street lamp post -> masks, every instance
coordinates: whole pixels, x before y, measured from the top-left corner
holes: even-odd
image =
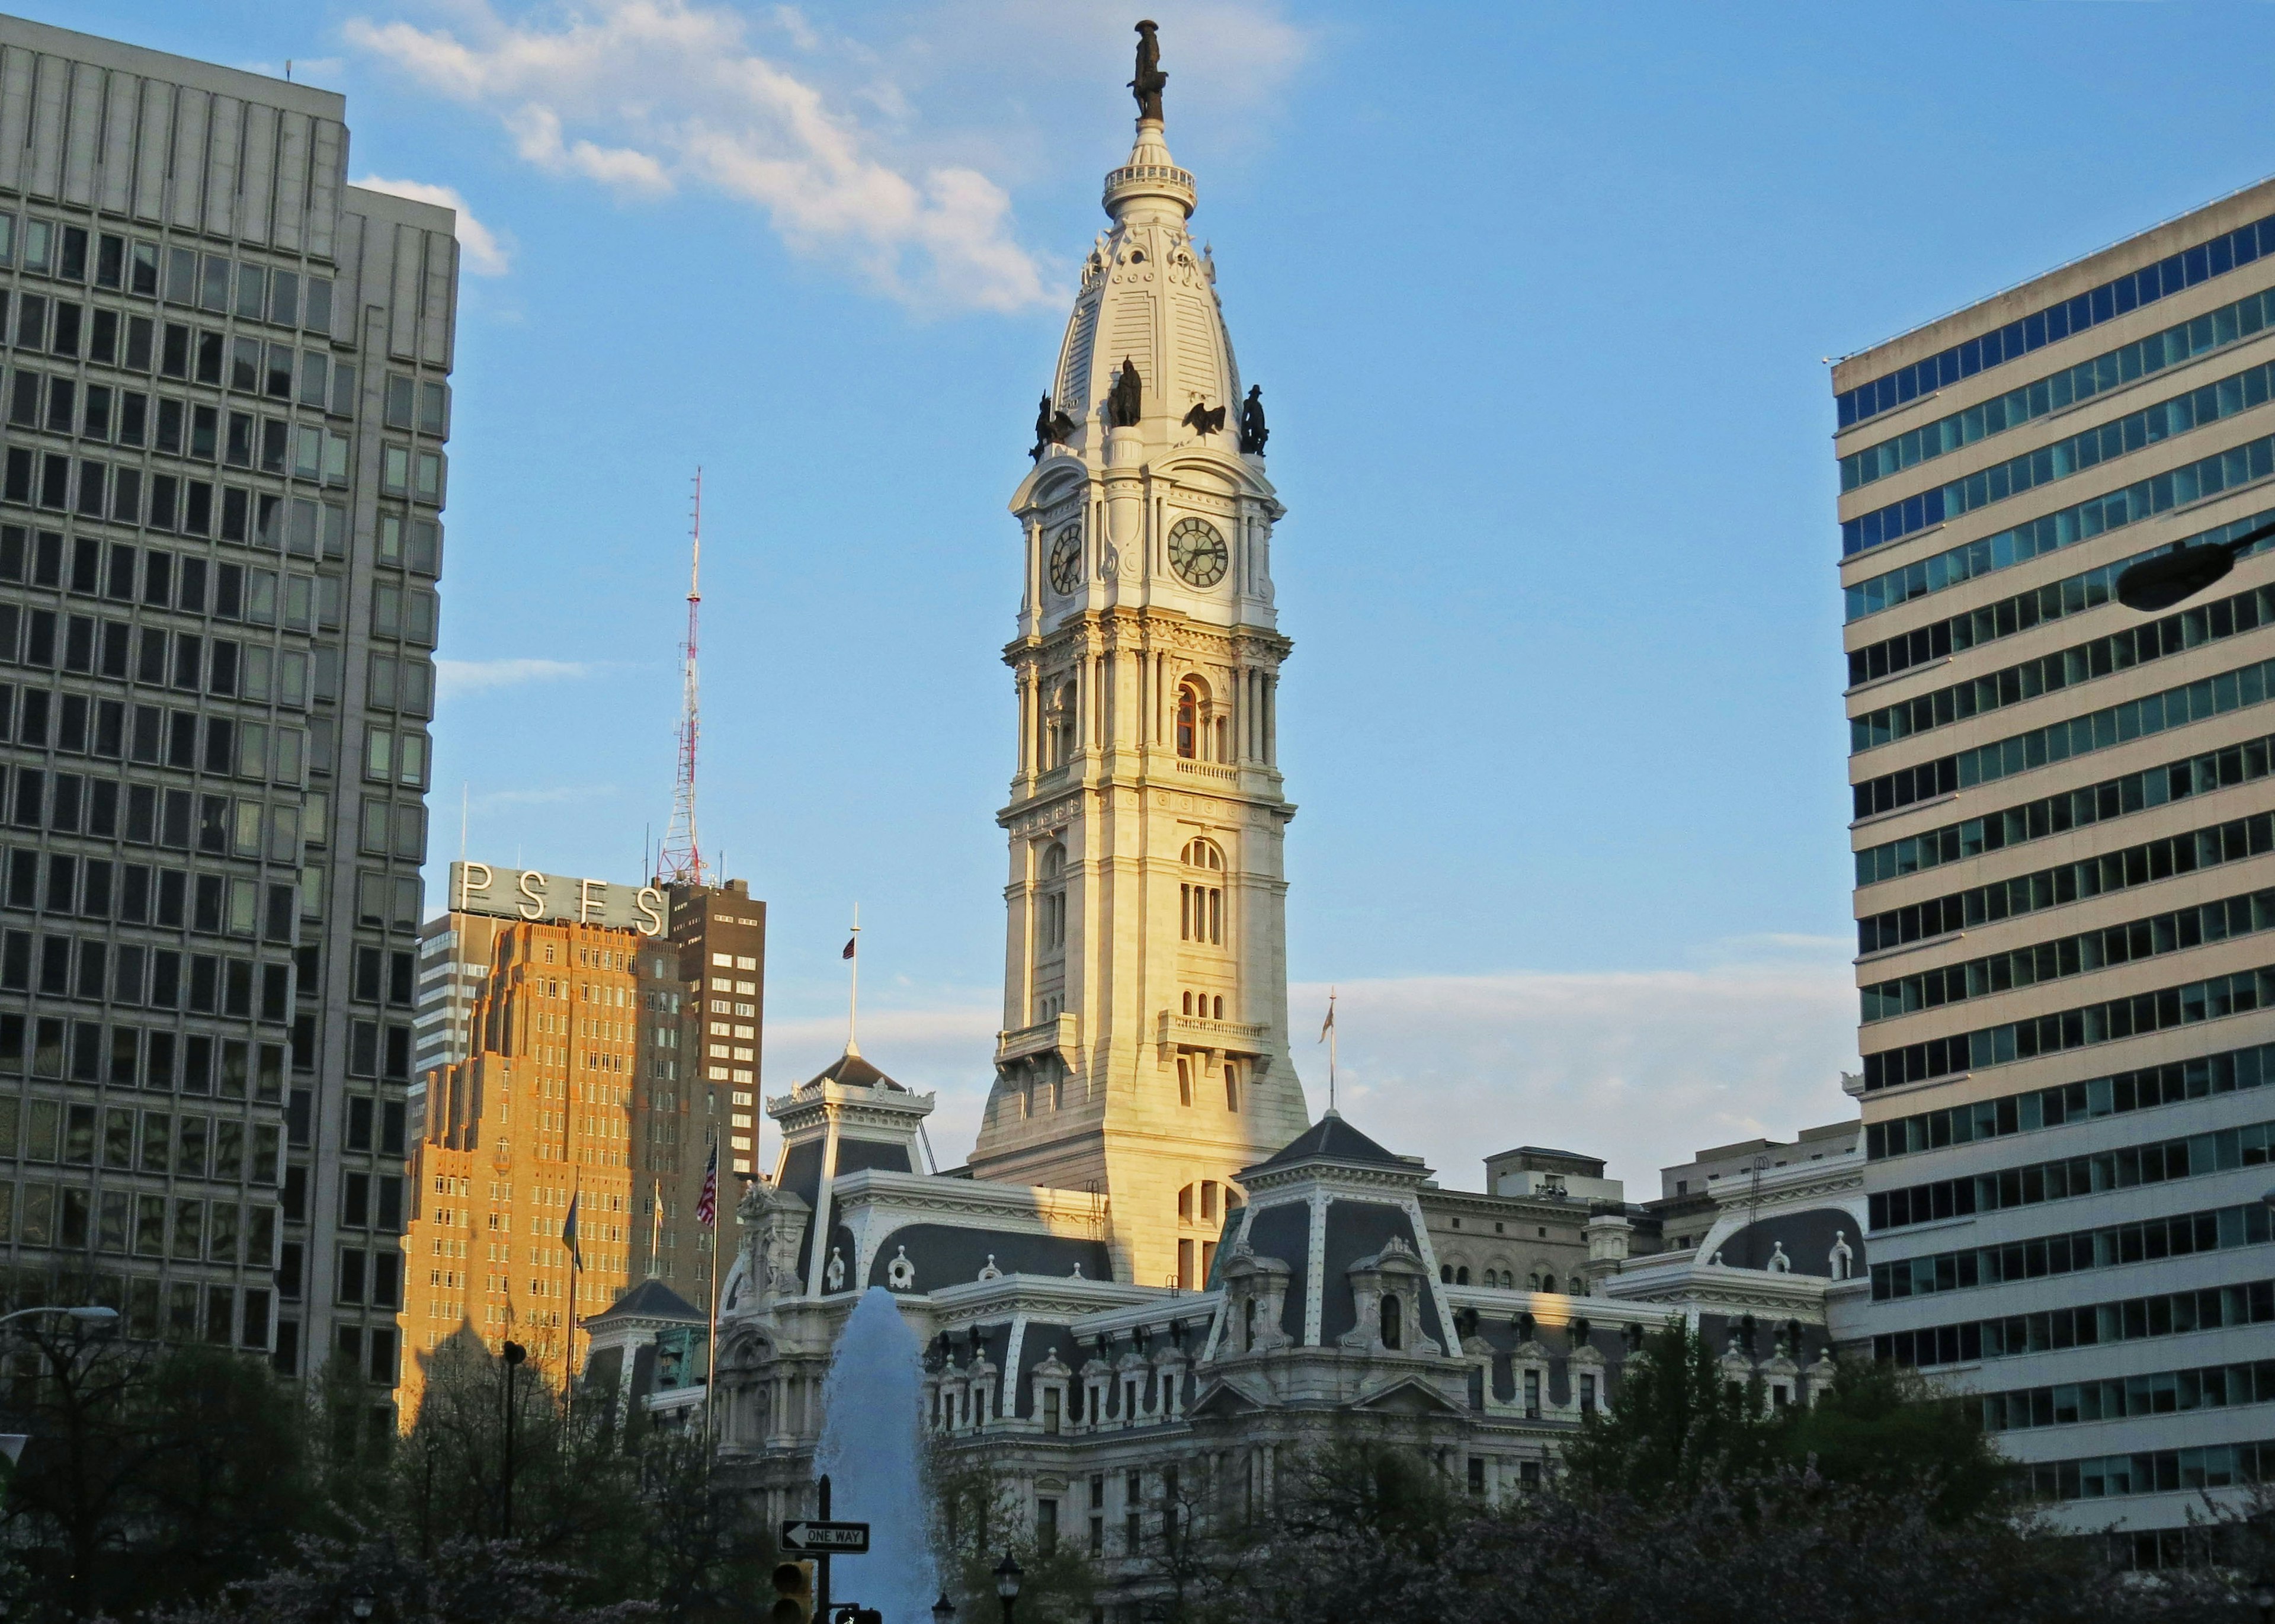
[[[2186,600],[2226,577],[2242,551],[2275,534],[2275,522],[2257,527],[2226,542],[2189,544],[2134,563],[2120,573],[2116,583],[2117,597],[2128,607],[2144,612],[2157,612]]]
[[[1001,1605],[1003,1624],[1012,1624],[1015,1604],[1020,1590],[1024,1571],[1008,1551],[994,1571],[996,1590]]]
[[[943,1590],[939,1598],[930,1609],[933,1624],[953,1624],[956,1609],[955,1605]]]
[[[501,1529],[503,1537],[511,1539],[517,1418],[514,1399],[515,1374],[526,1357],[526,1348],[510,1339],[503,1344],[502,1354],[504,1368],[504,1431],[503,1449],[503,1470]]]
[[[118,1319],[117,1311],[103,1305],[79,1305],[76,1306],[45,1306],[23,1309],[0,1316],[0,1325],[26,1317],[60,1314],[87,1324],[107,1325]]]

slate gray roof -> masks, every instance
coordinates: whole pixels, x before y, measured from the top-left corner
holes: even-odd
[[[659,1280],[652,1278],[641,1281],[601,1313],[586,1318],[582,1322],[587,1327],[622,1318],[662,1318],[681,1320],[692,1324],[703,1324],[706,1315]]]
[[[1251,1171],[1276,1169],[1312,1160],[1326,1160],[1407,1168],[1412,1166],[1346,1122],[1339,1114],[1330,1109],[1317,1123]]]
[[[849,1050],[803,1086],[809,1088],[823,1083],[833,1083],[842,1085],[879,1086],[905,1092],[906,1089],[870,1063],[855,1050]]]

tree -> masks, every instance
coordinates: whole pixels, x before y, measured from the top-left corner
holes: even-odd
[[[1881,1362],[1849,1358],[1837,1363],[1833,1382],[1806,1408],[1786,1410],[1777,1431],[1780,1451],[1796,1469],[1813,1469],[1825,1480],[1893,1495],[1924,1490],[1931,1518],[1946,1526],[1987,1511],[2008,1492],[2014,1471],[1983,1435],[1977,1401],[1939,1392],[1916,1373]]]
[[[1024,1569],[1018,1611],[1028,1620],[1086,1620],[1100,1579],[1095,1566],[1071,1538],[1054,1537],[1047,1549],[1022,1511],[1023,1484],[991,1464],[935,1439],[929,1452],[928,1473],[933,1485],[936,1524],[933,1548],[941,1554],[941,1579],[964,1624],[977,1624],[994,1615],[994,1566],[1008,1554]]]
[[[532,1555],[514,1542],[459,1537],[442,1542],[427,1557],[406,1552],[388,1537],[345,1541],[317,1537],[302,1541],[297,1563],[233,1585],[215,1601],[155,1616],[152,1624],[343,1624],[359,1597],[371,1602],[370,1624],[628,1624],[654,1615],[647,1603],[581,1604],[573,1598],[586,1576],[569,1563]]]
[[[34,1580],[33,1605],[68,1618],[138,1608],[160,1597],[204,1597],[285,1554],[295,1534],[312,1526],[317,1508],[296,1403],[262,1365],[222,1350],[133,1344],[72,1322],[58,1326],[33,1323],[20,1332],[30,1357],[9,1393],[10,1429],[32,1434],[22,1461],[8,1482],[4,1519]]]
[[[1763,1417],[1759,1379],[1742,1386],[1729,1382],[1705,1342],[1680,1318],[1647,1335],[1640,1350],[1629,1358],[1607,1408],[1583,1416],[1581,1432],[1565,1450],[1564,1467],[1576,1487],[1598,1492],[1622,1492],[1639,1497],[1693,1498],[1708,1481],[1754,1476],[1774,1456],[1771,1432]]]

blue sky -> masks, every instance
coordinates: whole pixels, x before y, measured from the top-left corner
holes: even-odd
[[[1297,1028],[1341,985],[1346,1110],[1469,1185],[1482,1150],[1527,1141],[1592,1151],[1632,1181],[1697,1146],[1848,1115],[1833,1075],[1855,1054],[1827,357],[1857,349],[2266,174],[2275,15],[2247,4],[1304,6],[1160,4],[1172,150],[1194,172],[1242,367],[1272,409],[1271,472],[1290,510],[1274,548],[1283,627],[1297,642],[1281,691]],[[435,869],[456,851],[462,785],[477,857],[629,879],[669,815],[690,472],[706,468],[705,843],[772,903],[768,1083],[781,1088],[824,1063],[842,1032],[842,927],[857,898],[865,926],[865,1050],[904,1080],[940,1090],[942,1154],[968,1144],[999,1013],[1003,852],[993,820],[1009,771],[1017,533],[1005,510],[1108,170],[1128,149],[1130,9],[1043,1],[784,8],[676,1],[18,4],[26,15],[213,60],[297,74],[349,94],[353,176],[455,193],[465,245],[434,804]],[[1325,1071],[1298,1033],[1316,1107]]]

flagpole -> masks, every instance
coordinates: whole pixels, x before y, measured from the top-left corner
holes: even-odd
[[[1330,1050],[1329,1099],[1328,1112],[1334,1113],[1336,1107],[1336,1076],[1339,1033],[1335,1016],[1336,990],[1331,986],[1329,1007],[1323,1026],[1321,1037],[1328,1043]]]
[[[858,923],[858,902],[854,904],[851,934],[845,954],[850,966],[849,1004],[849,1028],[846,1053],[858,1056],[858,938],[861,928]]]
[[[716,1196],[714,1192],[712,1217],[708,1223],[712,1236],[709,1288],[707,1294],[707,1315],[706,1356],[706,1424],[707,1454],[715,1454],[714,1411],[716,1364],[715,1353],[718,1297],[718,1233]],[[712,1176],[715,1193],[717,1134],[715,1128],[710,1129]]]

